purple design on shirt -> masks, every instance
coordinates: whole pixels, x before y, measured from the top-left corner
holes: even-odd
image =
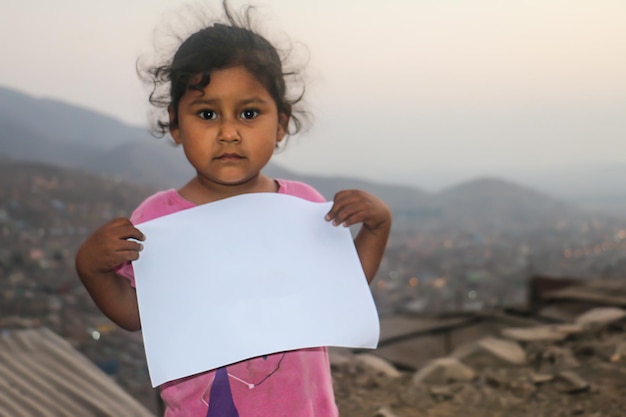
[[[209,399],[209,408],[206,417],[240,417],[235,406],[230,387],[229,377],[225,367],[221,367],[216,370],[214,380],[211,387]]]

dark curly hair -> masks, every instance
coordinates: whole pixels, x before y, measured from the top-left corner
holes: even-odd
[[[178,104],[188,88],[201,91],[211,82],[210,71],[242,65],[266,88],[277,105],[278,113],[288,116],[290,126],[283,126],[288,134],[298,133],[303,126],[303,120],[307,118],[307,112],[297,107],[304,95],[304,88],[298,71],[285,71],[283,65],[287,52],[282,54],[266,39],[253,30],[251,16],[252,6],[248,6],[242,18],[233,14],[226,1],[223,1],[224,17],[223,22],[215,22],[195,32],[181,43],[173,57],[163,64],[141,69],[138,61],[138,73],[145,82],[151,85],[149,100],[152,105],[161,109],[172,109],[175,116],[177,112]],[[176,127],[177,119],[170,121],[165,113],[156,119],[153,131],[157,136],[161,137],[168,133],[171,127]],[[287,79],[301,86],[294,92],[287,84]]]

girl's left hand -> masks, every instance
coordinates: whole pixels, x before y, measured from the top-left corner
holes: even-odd
[[[359,223],[363,223],[363,227],[370,232],[384,231],[388,233],[391,223],[391,214],[387,205],[377,198],[370,194],[361,190],[343,190],[336,194],[333,201],[334,203],[331,209],[325,217],[327,221],[332,221],[334,225],[342,225],[346,227]]]

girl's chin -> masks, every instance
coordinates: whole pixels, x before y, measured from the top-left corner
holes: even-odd
[[[258,172],[257,174],[244,176],[242,175],[237,175],[213,177],[205,177],[200,182],[206,183],[210,183],[221,186],[231,186],[235,187],[253,183],[258,178],[259,174]]]

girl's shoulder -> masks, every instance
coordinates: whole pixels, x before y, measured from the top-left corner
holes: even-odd
[[[316,189],[309,185],[303,182],[283,179],[279,179],[276,181],[280,184],[279,193],[291,195],[315,202],[325,202],[326,200]]]
[[[131,222],[134,224],[139,224],[165,215],[170,214],[186,209],[194,207],[195,205],[182,197],[175,189],[168,189],[170,190],[160,191],[146,198],[133,212],[131,216]]]

